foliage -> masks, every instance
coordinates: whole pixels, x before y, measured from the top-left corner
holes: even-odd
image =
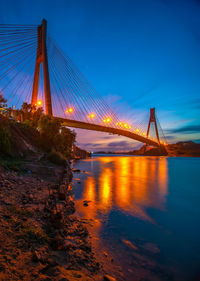
[[[61,127],[60,132],[56,137],[55,135],[55,149],[60,152],[66,157],[69,158],[71,156],[72,150],[72,146],[75,141],[76,137],[76,136],[75,132],[65,127]]]
[[[51,151],[55,144],[55,139],[56,137],[59,133],[60,126],[60,122],[55,119],[51,118],[50,116],[44,115],[42,115],[38,123],[38,125],[41,137],[41,141],[43,148],[47,151]]]
[[[11,155],[11,134],[9,129],[9,125],[6,121],[1,119],[0,122],[0,153],[4,155]]]
[[[71,156],[73,143],[75,142],[76,136],[75,132],[67,128],[62,126],[59,120],[50,116],[44,114],[42,107],[37,108],[27,103],[23,103],[21,109],[14,111],[14,115],[19,122],[15,122],[11,120],[7,119],[3,117],[0,121],[0,153],[12,156],[11,153],[11,147],[13,152],[15,151],[15,145],[19,139],[17,138],[11,139],[11,135],[15,132],[15,134],[25,138],[32,144],[46,152],[50,153],[50,158],[55,162],[59,163],[63,163],[63,159],[70,158]],[[1,120],[6,120],[7,124],[1,125]]]
[[[36,128],[38,127],[38,123],[43,114],[44,114],[43,109],[44,108],[41,107],[37,108],[37,109],[33,111],[32,116],[32,126]]]
[[[15,112],[16,118],[17,116],[19,120],[24,122],[30,121],[30,125],[33,127],[37,128],[39,119],[40,119],[43,114],[43,108],[41,107],[37,108],[34,106],[25,102],[24,102],[20,110],[16,110]]]
[[[66,160],[66,159],[61,153],[54,150],[52,151],[49,153],[48,152],[47,158],[50,162],[54,163],[54,164],[63,166],[65,164]]]
[[[2,94],[0,92],[0,107],[5,107],[5,105],[7,101],[8,100],[4,99]]]
[[[71,156],[71,152],[73,143],[75,142],[76,134],[69,129],[61,126],[61,122],[56,119],[50,117],[45,115],[43,115],[40,119],[38,123],[41,136],[41,140],[43,148],[45,148],[48,152],[53,150],[53,149],[63,154],[67,158]]]

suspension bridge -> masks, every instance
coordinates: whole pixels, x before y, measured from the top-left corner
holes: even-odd
[[[164,145],[164,135],[155,114],[155,108],[151,108],[149,122],[145,124],[123,121],[123,118],[118,116],[112,108],[99,96],[97,92],[73,62],[61,49],[58,45],[47,32],[47,22],[43,19],[41,25],[24,25],[0,24],[0,93],[6,98],[8,106],[17,109],[25,102],[37,107],[43,107],[46,114],[61,120],[64,126],[109,133],[127,137],[145,144],[158,147]],[[155,137],[150,136],[150,130],[152,123],[154,126]]]

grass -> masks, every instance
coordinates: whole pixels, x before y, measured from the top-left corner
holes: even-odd
[[[21,172],[22,173],[27,171],[23,168],[23,162],[19,160],[13,159],[8,157],[4,158],[0,157],[0,166],[2,166],[5,170],[10,171],[11,171],[11,170],[16,172],[19,173]]]

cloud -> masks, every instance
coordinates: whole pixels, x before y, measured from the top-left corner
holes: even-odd
[[[176,137],[172,135],[165,135],[166,139],[168,140],[172,140],[176,139]]]
[[[114,147],[112,148],[117,147],[121,147],[123,149],[125,147],[130,146],[130,143],[126,141],[122,141],[116,142],[118,141],[114,142],[111,142],[106,146],[110,147]]]
[[[87,147],[100,147],[103,145],[96,143],[85,143],[83,144],[79,142],[76,144],[81,147],[84,147],[82,146]]]
[[[190,125],[186,126],[183,126],[185,127],[171,129],[167,130],[169,133],[182,133],[187,134],[200,133],[200,125]]]

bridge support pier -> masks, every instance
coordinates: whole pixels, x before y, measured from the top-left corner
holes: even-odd
[[[39,82],[40,67],[42,62],[43,65],[44,87],[45,99],[45,110],[46,114],[52,116],[52,111],[51,92],[49,74],[48,60],[47,53],[46,40],[47,26],[47,22],[44,18],[42,22],[42,23],[38,28],[37,52],[35,68],[33,85],[32,92],[32,96],[31,105],[34,106],[37,104]]]
[[[148,125],[147,133],[147,137],[148,139],[150,129],[151,123],[154,123],[156,134],[156,136],[158,144],[160,144],[160,141],[158,131],[156,119],[155,114],[155,108],[150,108],[150,117]]]
[[[146,137],[148,138],[150,129],[151,123],[154,123],[156,134],[157,141],[160,147],[160,142],[159,135],[158,131],[156,118],[155,113],[155,108],[150,108],[150,116],[148,125]],[[144,152],[145,152],[148,145],[147,143],[144,148]]]

